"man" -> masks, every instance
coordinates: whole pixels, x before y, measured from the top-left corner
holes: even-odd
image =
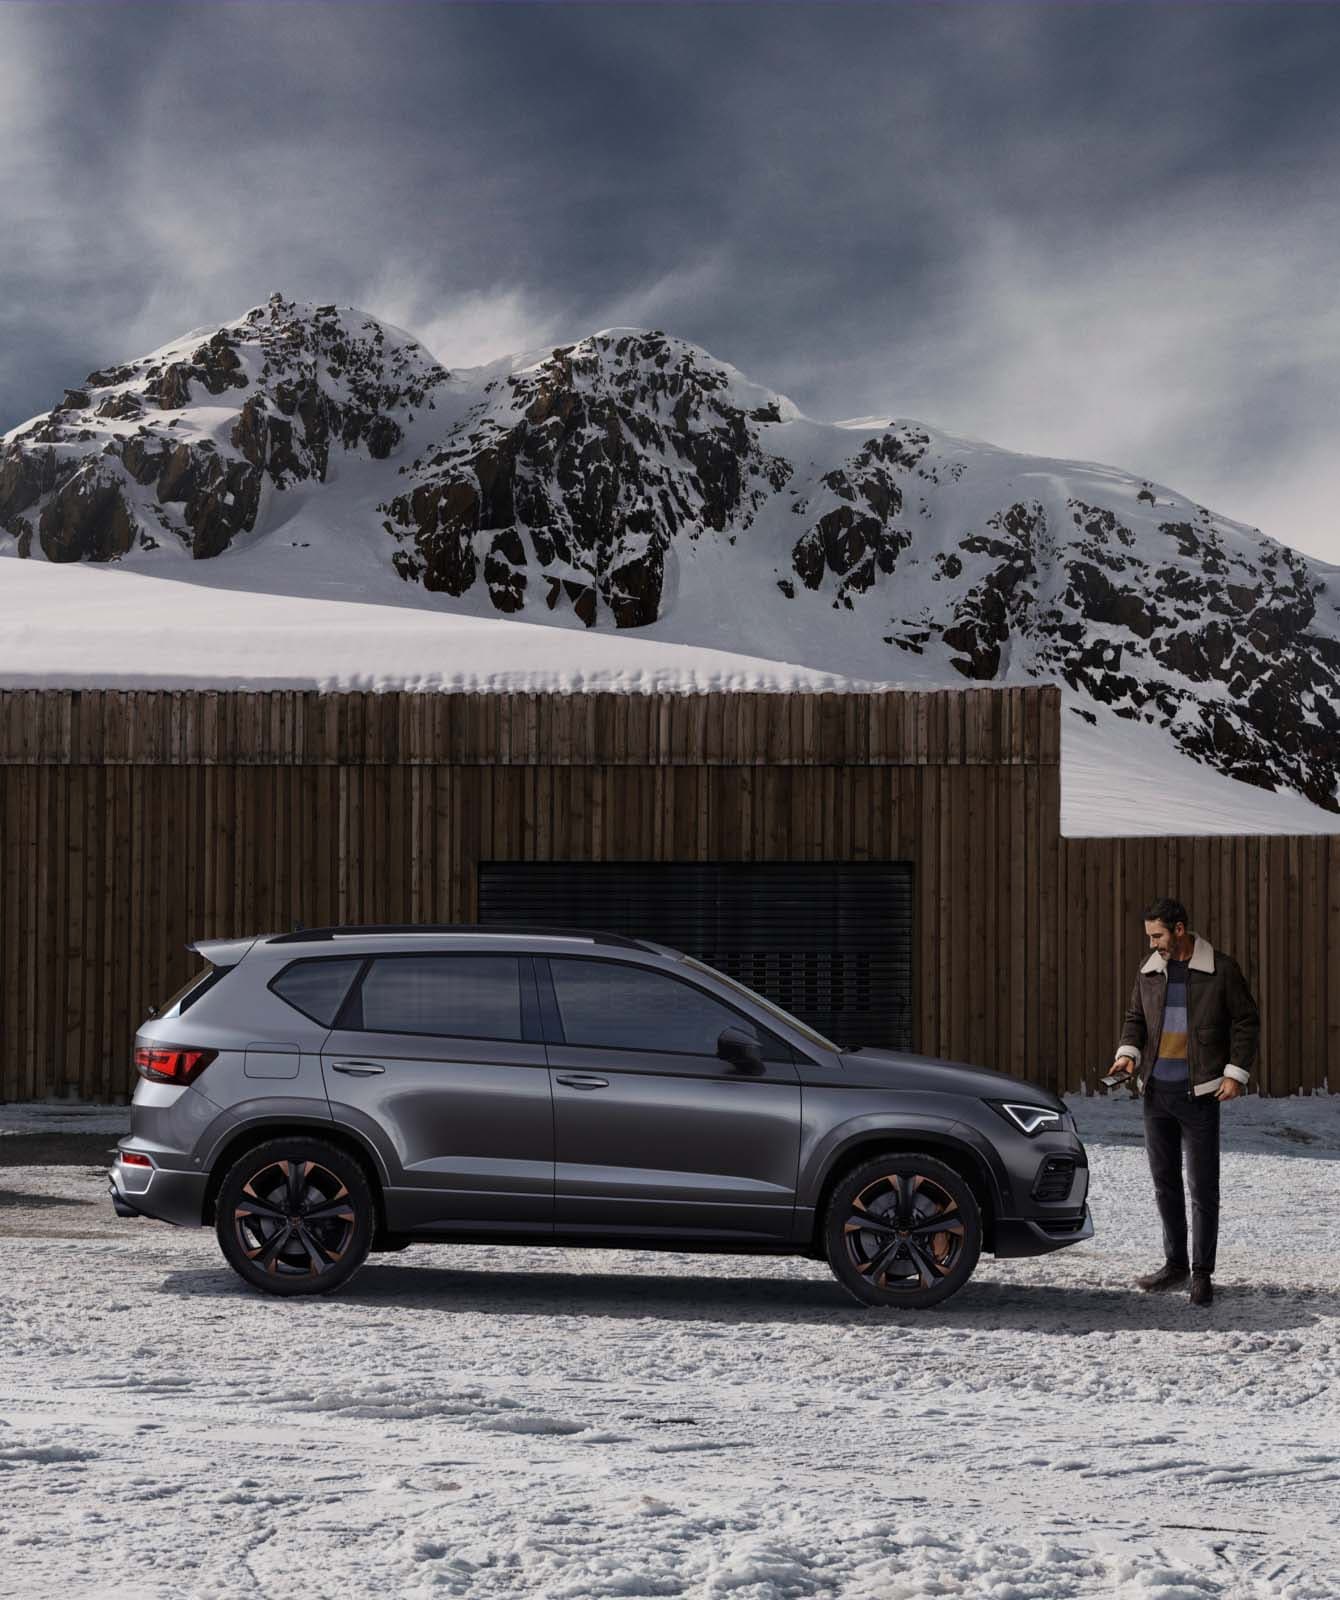
[[[1258,1009],[1237,963],[1190,929],[1183,904],[1167,897],[1154,901],[1144,912],[1144,927],[1152,952],[1136,979],[1111,1072],[1135,1076],[1143,1098],[1145,1141],[1163,1233],[1165,1265],[1136,1282],[1143,1291],[1167,1290],[1190,1279],[1189,1301],[1197,1306],[1211,1303],[1218,1228],[1220,1102],[1241,1095],[1255,1064],[1259,1035]],[[1188,1261],[1187,1221],[1183,1189],[1183,1147],[1191,1202],[1191,1253]]]

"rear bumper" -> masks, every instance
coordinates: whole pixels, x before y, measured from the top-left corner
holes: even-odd
[[[1066,1217],[1049,1217],[1044,1220],[997,1218],[994,1225],[994,1255],[999,1258],[1023,1257],[1044,1254],[1090,1239],[1094,1236],[1092,1217],[1086,1205],[1081,1215]]]
[[[116,1215],[123,1218],[145,1217],[181,1226],[201,1226],[207,1178],[203,1175],[160,1168],[146,1169],[124,1169],[118,1156],[109,1171],[109,1192]],[[127,1179],[128,1170],[134,1177]]]

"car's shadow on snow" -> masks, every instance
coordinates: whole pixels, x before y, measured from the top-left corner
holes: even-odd
[[[747,1268],[738,1278],[670,1272],[663,1274],[531,1270],[465,1269],[372,1259],[348,1287],[333,1296],[290,1301],[291,1306],[319,1305],[430,1310],[448,1316],[558,1316],[599,1320],[648,1320],[732,1326],[786,1323],[823,1327],[889,1323],[920,1326],[947,1321],[964,1328],[1067,1336],[1204,1327],[1224,1331],[1294,1329],[1340,1316],[1340,1294],[1329,1290],[1218,1286],[1213,1306],[1190,1307],[1185,1292],[1153,1295],[1116,1285],[1030,1284],[976,1277],[948,1301],[927,1310],[862,1307],[829,1277],[770,1276]],[[178,1270],[165,1276],[161,1292],[189,1298],[238,1299],[255,1293],[224,1267],[214,1270]]]

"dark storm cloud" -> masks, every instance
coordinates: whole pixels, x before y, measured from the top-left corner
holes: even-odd
[[[700,343],[818,415],[912,415],[1019,448],[1117,461],[1338,561],[1332,436],[1340,391],[1340,313],[1337,309],[1340,9],[1319,6],[1001,5],[6,5],[0,8],[0,190],[7,240],[0,256],[0,426],[46,408],[91,367],[235,315],[272,292],[355,303],[417,332],[447,364],[466,364],[621,321],[662,326]]]

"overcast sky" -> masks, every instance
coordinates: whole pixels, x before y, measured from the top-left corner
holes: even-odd
[[[451,367],[621,324],[660,327],[701,344],[819,417],[910,416],[1022,450],[1109,462],[1171,486],[1315,555],[1340,564],[1340,6],[1319,4],[492,4],[47,4],[0,3],[0,430],[50,406],[92,368],[236,316],[278,288],[294,298],[355,304],[417,334]]]

